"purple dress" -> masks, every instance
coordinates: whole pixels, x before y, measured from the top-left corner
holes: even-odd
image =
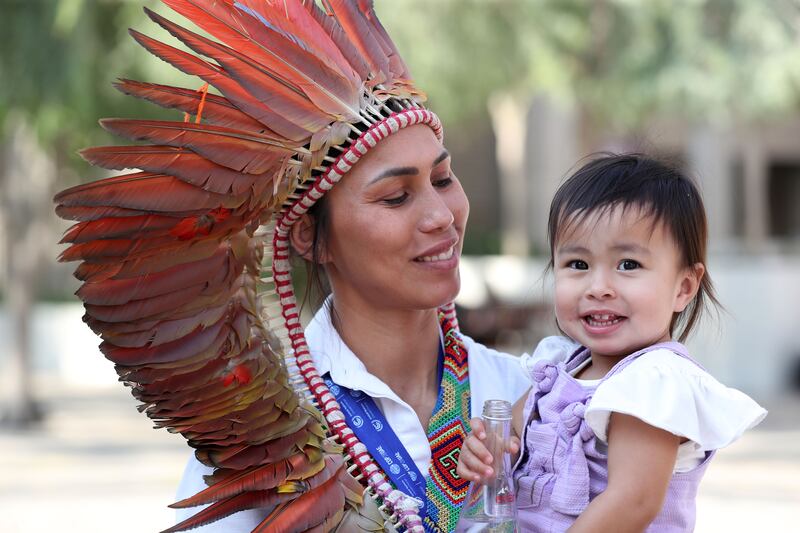
[[[606,452],[598,450],[596,436],[584,419],[585,410],[597,386],[588,389],[569,374],[590,356],[588,349],[580,349],[565,361],[558,364],[539,359],[534,365],[532,372],[533,386],[525,404],[524,417],[528,421],[523,436],[526,452],[518,463],[514,476],[517,486],[520,532],[562,532],[568,529],[594,498],[606,488],[608,476]],[[687,472],[673,473],[661,511],[645,531],[650,532],[693,532],[695,521],[695,501],[698,485],[714,453],[709,451],[700,465]],[[621,371],[644,353],[665,348],[695,363],[687,354],[684,346],[676,342],[667,342],[648,347],[621,360],[599,383]],[[538,416],[531,419],[534,408]]]

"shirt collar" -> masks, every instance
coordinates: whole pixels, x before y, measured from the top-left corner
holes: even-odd
[[[352,390],[360,390],[374,398],[388,398],[400,403],[405,404],[388,385],[374,375],[370,374],[363,363],[344,342],[333,325],[330,312],[332,301],[332,296],[328,296],[305,330],[305,335],[313,361],[321,377],[330,372],[331,379],[336,383]],[[440,342],[442,346],[444,342],[443,335],[440,330]],[[439,382],[441,382],[441,368],[439,368]]]

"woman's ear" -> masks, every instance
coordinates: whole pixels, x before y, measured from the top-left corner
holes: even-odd
[[[694,298],[699,290],[700,284],[705,273],[705,268],[704,264],[698,262],[691,266],[685,268],[682,274],[675,301],[674,312],[682,312]]]
[[[314,224],[314,220],[313,216],[306,213],[301,216],[291,227],[289,237],[292,248],[306,261],[313,262],[313,248],[315,231]]]

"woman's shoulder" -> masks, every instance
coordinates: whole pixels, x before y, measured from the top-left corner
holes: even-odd
[[[470,361],[474,360],[499,361],[503,364],[511,363],[519,365],[517,356],[504,352],[499,351],[481,344],[462,332],[459,334],[465,348],[468,352]]]
[[[530,386],[530,381],[520,364],[520,357],[495,350],[475,341],[466,335],[460,334],[468,354],[469,371],[471,392],[474,399],[473,412],[479,414],[483,399],[501,398],[514,401],[525,393]]]
[[[468,359],[471,375],[477,375],[481,371],[488,371],[490,375],[521,374],[520,357],[513,355],[490,348],[474,340],[470,337],[462,333],[460,335],[468,355]]]
[[[758,424],[766,415],[766,411],[752,399],[741,391],[724,385],[692,360],[676,353],[668,348],[658,348],[640,355],[619,371],[605,379],[597,388],[586,410],[586,420],[601,440],[606,440],[607,424],[612,411],[634,416],[653,426],[692,440],[706,450],[722,448],[737,440],[746,430]]]

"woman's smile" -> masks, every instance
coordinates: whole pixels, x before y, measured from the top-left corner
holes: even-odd
[[[428,249],[412,260],[417,263],[424,263],[426,267],[432,267],[437,269],[450,270],[458,266],[460,253],[457,246],[459,241],[459,238],[451,238]]]

